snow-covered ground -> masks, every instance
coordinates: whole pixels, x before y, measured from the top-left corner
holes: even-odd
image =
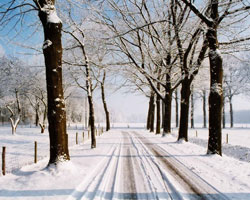
[[[241,128],[223,130],[223,143],[225,143],[225,135],[229,133],[229,144],[224,144],[226,155],[221,156],[206,156],[206,148],[207,130],[201,128],[190,130],[189,138],[190,142],[176,142],[177,129],[173,129],[173,134],[163,138],[162,137],[138,128],[134,129],[130,128],[116,129],[97,137],[97,149],[91,149],[87,134],[83,143],[82,131],[71,128],[68,132],[69,136],[71,161],[61,164],[55,168],[46,168],[48,160],[48,133],[43,134],[36,128],[19,128],[16,135],[12,137],[10,127],[0,127],[0,146],[6,146],[6,161],[8,174],[0,177],[0,199],[99,199],[215,199],[250,199],[250,164],[248,160],[240,158],[242,148],[247,156],[250,148],[250,130]],[[38,154],[40,162],[33,164],[34,146],[34,141],[38,141]],[[76,132],[79,133],[79,144],[75,145]],[[196,138],[196,130],[198,134]]]

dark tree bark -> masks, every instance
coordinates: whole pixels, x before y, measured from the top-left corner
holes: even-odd
[[[233,128],[234,126],[233,112],[233,108],[232,97],[227,98],[229,99],[230,111],[230,127]]]
[[[223,73],[222,62],[222,58],[218,51],[217,32],[217,26],[211,26],[207,33],[207,36],[210,50],[209,54],[210,68],[210,84],[209,107],[209,131],[208,150],[208,154],[217,154],[222,155],[221,136],[222,138],[221,123],[221,114],[223,102],[223,94],[222,81]],[[218,3],[212,4],[211,17],[216,19],[218,16]]]
[[[221,122],[222,114],[223,94],[222,81],[223,75],[222,58],[219,52],[217,34],[217,28],[220,23],[229,13],[228,11],[232,2],[231,0],[226,7],[226,9],[222,15],[223,16],[219,16],[219,8],[218,10],[219,0],[210,0],[208,5],[209,11],[205,14],[209,14],[209,18],[201,13],[191,2],[186,0],[182,0],[185,4],[189,6],[194,13],[207,25],[207,30],[206,37],[208,41],[209,51],[210,73],[210,83],[209,106],[209,132],[208,149],[207,154],[217,154],[222,155],[221,144]]]
[[[89,108],[89,124],[91,132],[91,148],[96,148],[96,142],[95,125],[94,106],[93,101],[92,93],[93,91],[92,84],[92,80],[90,76],[90,70],[88,61],[87,57],[85,58],[86,66],[86,85],[88,98]],[[83,47],[83,54],[86,56],[85,50]]]
[[[206,90],[203,90],[202,92],[203,106],[203,128],[207,128],[207,124],[206,109]]]
[[[153,95],[152,104],[152,109],[150,115],[151,115],[150,120],[151,120],[150,123],[150,132],[154,132],[154,128],[155,114],[155,94]]]
[[[223,100],[222,111],[222,128],[225,129],[226,127],[226,121],[225,108],[225,99],[223,96]]]
[[[105,93],[104,84],[106,76],[106,72],[104,70],[103,79],[101,83],[101,86],[102,100],[105,113],[106,119],[106,131],[109,131],[110,129],[110,121],[109,112],[107,106],[106,100],[105,97]]]
[[[35,114],[35,122],[36,128],[39,124],[39,105],[40,107],[39,103],[36,103]]]
[[[179,126],[179,106],[178,97],[179,99],[178,95],[178,91],[176,88],[175,93],[175,114],[176,128]]]
[[[188,141],[188,124],[189,106],[189,101],[191,92],[190,88],[190,84],[191,84],[190,80],[186,78],[187,79],[184,79],[182,83],[181,94],[181,105],[180,122],[179,131],[178,140],[183,139],[186,141]]]
[[[155,93],[151,92],[149,103],[148,111],[147,120],[147,130],[150,130],[151,124],[151,120],[152,122],[151,117],[152,119],[152,114],[151,114],[153,110],[154,98],[154,94]]]
[[[191,113],[190,117],[191,123],[191,127],[193,130],[194,126],[194,96],[193,91],[194,93],[193,86],[192,84],[191,95],[191,108],[190,115]]]
[[[156,134],[160,134],[161,128],[161,103],[160,99],[161,100],[159,95],[156,94]],[[158,88],[156,89],[160,90],[160,84],[158,84],[157,86]]]
[[[162,129],[164,127],[164,123],[165,113],[165,104],[163,100],[161,101],[162,107],[162,119],[161,117],[162,125]]]
[[[175,33],[175,37],[178,50],[178,55],[181,65],[181,71],[183,76],[181,92],[181,101],[180,122],[178,140],[185,139],[183,140],[188,141],[188,132],[189,106],[189,102],[191,91],[190,87],[193,80],[196,75],[197,75],[202,62],[204,59],[207,48],[207,43],[206,39],[203,40],[203,44],[201,49],[199,53],[198,59],[194,63],[194,57],[198,43],[202,32],[201,23],[192,34],[190,39],[186,48],[184,48],[184,42],[180,36],[180,28],[178,18],[177,16],[178,6],[181,7],[177,0],[172,0],[170,5],[171,9],[172,16],[172,20]],[[184,8],[182,15],[185,15],[185,10]]]
[[[38,0],[39,3],[38,7],[42,8],[39,12],[39,17],[42,23],[44,31],[44,39],[43,52],[45,60],[46,72],[47,89],[48,103],[48,119],[49,127],[50,149],[50,155],[49,164],[56,164],[57,162],[70,159],[68,148],[68,136],[66,132],[66,116],[64,98],[62,83],[62,49],[61,36],[62,24],[59,18],[57,17],[56,12],[54,5],[56,0],[51,0],[49,5],[46,0]]]
[[[96,148],[96,144],[95,129],[95,124],[94,109],[93,100],[91,95],[88,95],[89,109],[89,123],[91,124],[89,124],[91,132],[91,148]]]
[[[172,97],[172,93],[173,91],[171,87],[171,79],[170,74],[166,74],[166,80],[165,95],[164,102],[165,106],[164,119],[163,125],[164,124],[163,131],[163,135],[164,137],[166,133],[167,134],[171,133],[171,121]],[[170,61],[169,61],[166,62],[170,64]],[[168,59],[170,60],[170,58]]]
[[[167,134],[171,133],[171,117],[172,101],[172,92],[171,90],[167,93],[166,91],[165,98],[165,111],[164,124],[163,131],[163,135],[164,137],[166,133]]]

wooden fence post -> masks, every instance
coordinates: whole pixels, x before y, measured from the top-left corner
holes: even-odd
[[[198,133],[196,129],[196,137],[198,137]]]
[[[84,141],[84,131],[82,134],[83,138],[83,143]]]
[[[37,141],[35,141],[34,144],[34,163],[37,163]]]
[[[2,174],[5,175],[6,168],[4,167],[6,167],[5,164],[5,157],[6,151],[6,147],[3,147],[2,150]]]
[[[226,134],[226,142],[228,145],[229,139],[228,134]]]

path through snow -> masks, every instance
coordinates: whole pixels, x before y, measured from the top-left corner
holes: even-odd
[[[226,157],[214,156],[207,156],[203,147],[188,143],[177,143],[175,138],[171,136],[163,138],[159,135],[155,135],[142,130],[122,129],[124,130],[113,130],[97,138],[97,149],[90,149],[90,140],[84,143],[70,148],[71,157],[71,161],[61,166],[57,169],[46,169],[47,158],[36,164],[24,167],[17,171],[4,177],[0,177],[0,199],[54,199],[58,200],[91,199],[95,200],[104,199],[196,199],[250,199],[250,164]]]

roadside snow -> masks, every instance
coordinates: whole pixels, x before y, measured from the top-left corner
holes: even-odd
[[[0,142],[1,146],[7,146],[7,160],[14,156],[15,158],[19,157],[20,166],[28,162],[29,165],[14,170],[5,176],[0,176],[0,199],[36,199],[51,199],[55,200],[70,199],[79,199],[83,195],[87,195],[82,199],[88,199],[95,198],[95,195],[104,195],[105,199],[109,199],[113,197],[116,199],[125,199],[126,195],[130,200],[134,195],[139,199],[145,199],[146,195],[151,195],[152,200],[157,193],[154,188],[160,188],[162,183],[158,179],[155,171],[156,167],[149,163],[149,158],[158,159],[158,157],[145,155],[138,139],[134,139],[134,132],[139,133],[142,137],[146,137],[151,143],[146,145],[159,146],[176,159],[182,164],[225,195],[230,199],[234,199],[245,200],[250,199],[250,162],[245,162],[223,155],[223,157],[217,156],[206,155],[206,147],[188,142],[178,143],[174,134],[163,137],[149,133],[141,129],[116,129],[97,137],[97,149],[90,149],[90,141],[85,138],[85,142],[80,141],[80,145],[74,145],[75,134],[76,130],[68,130],[69,137],[71,161],[66,162],[54,167],[47,168],[48,158],[44,156],[48,155],[48,133],[40,134],[39,129],[33,128],[18,128],[16,136],[12,136],[10,127],[0,127]],[[34,140],[38,141],[39,147],[40,161],[36,164],[29,164],[33,161],[33,144]],[[206,135],[206,130],[198,130],[198,138],[195,137],[195,129],[190,134],[190,141],[193,140],[205,141]],[[159,190],[160,199],[167,199],[167,191]],[[230,146],[234,146],[233,141],[234,134],[227,130],[230,135]],[[245,137],[241,137],[244,140],[249,137],[245,129]],[[238,129],[237,136],[239,142],[241,133]],[[124,132],[129,133],[130,137],[124,138]],[[124,178],[128,184],[126,186],[121,183]],[[134,191],[144,191],[137,194]],[[245,148],[250,147],[245,144]],[[168,157],[164,155],[160,157]],[[134,174],[137,176],[130,176]]]

